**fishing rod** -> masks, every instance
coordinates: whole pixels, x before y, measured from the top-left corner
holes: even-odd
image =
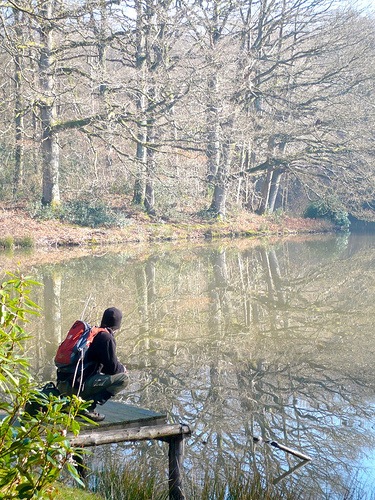
[[[86,302],[83,310],[81,316],[81,320],[84,320],[85,315],[86,311],[87,308],[92,297],[92,295],[89,295],[89,296]]]

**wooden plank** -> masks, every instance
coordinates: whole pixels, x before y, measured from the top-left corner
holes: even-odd
[[[129,441],[134,441],[154,439],[164,439],[170,437],[188,435],[191,433],[189,426],[184,424],[166,424],[164,425],[150,425],[131,428],[113,430],[112,428],[98,428],[94,430],[82,430],[78,436],[68,437],[72,446],[87,447]]]

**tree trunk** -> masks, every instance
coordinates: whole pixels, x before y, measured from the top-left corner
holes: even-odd
[[[280,184],[283,172],[279,169],[276,169],[273,174],[273,175],[270,192],[268,206],[268,210],[271,214],[275,211],[275,207],[277,196],[279,192]]]
[[[215,181],[213,196],[211,205],[210,210],[220,218],[225,218],[226,214],[226,205],[228,190],[228,175],[233,155],[234,145],[227,141],[223,146],[223,155],[222,162],[218,165],[218,170]]]
[[[218,73],[217,54],[217,48],[221,35],[219,13],[219,8],[216,2],[214,2],[210,29],[210,51],[206,59],[210,73],[208,81],[207,98],[208,103],[206,108],[207,118],[207,145],[206,149],[207,161],[207,173],[208,189],[216,185],[216,177],[220,163],[220,129],[219,106],[219,85],[217,73]],[[217,189],[220,191],[220,187]]]
[[[154,125],[149,123],[148,132],[148,141],[147,156],[146,177],[145,194],[144,205],[146,210],[149,215],[155,215],[155,195],[154,186],[155,164],[155,159],[154,157],[155,153],[154,148],[155,136]]]
[[[207,159],[207,180],[209,189],[214,183],[220,161],[220,126],[218,112],[218,80],[215,71],[214,71],[208,83],[208,97],[209,103],[207,107],[207,147],[206,151]]]
[[[274,169],[270,166],[267,170],[265,178],[263,182],[262,190],[261,195],[261,199],[257,212],[260,215],[264,215],[268,208],[269,204],[269,200]]]
[[[146,46],[146,38],[144,18],[145,14],[143,10],[142,0],[138,0],[136,5],[137,17],[136,44],[136,64],[138,87],[136,94],[137,126],[138,129],[137,134],[136,159],[137,169],[136,178],[134,183],[133,198],[132,203],[138,205],[143,205],[145,197],[145,180],[147,156],[146,142],[147,140],[147,122],[146,118],[147,98],[147,69]]]
[[[57,136],[51,133],[49,127],[44,125],[50,118],[42,118],[43,128],[42,145],[43,167],[43,187],[42,204],[52,206],[54,207],[60,205],[59,176],[59,146]]]
[[[108,107],[108,85],[107,62],[107,52],[108,50],[106,38],[109,32],[107,10],[107,6],[104,1],[100,6],[100,15],[97,16],[98,28],[94,31],[98,41],[97,50],[98,48],[99,77],[100,75],[99,86],[99,90],[100,108],[102,113],[105,114]],[[106,130],[105,145],[105,163],[107,170],[111,169],[112,163],[112,154],[113,150],[111,132],[106,121],[102,127]],[[94,12],[92,17],[95,17]]]
[[[53,132],[53,125],[56,119],[57,113],[56,101],[54,94],[55,81],[54,76],[55,62],[52,54],[53,46],[53,29],[48,20],[52,18],[53,10],[53,0],[49,0],[43,3],[40,14],[44,21],[40,29],[40,34],[41,48],[39,66],[41,87],[42,93],[40,101],[41,120],[42,130],[42,142],[41,147],[42,151],[43,171],[43,185],[42,204],[47,205],[56,206],[60,204],[59,177],[59,154],[60,152],[57,134]]]
[[[19,50],[17,49],[14,62],[15,66],[14,80],[15,84],[15,162],[13,188],[13,197],[16,197],[23,183],[23,177],[24,173],[23,162],[24,155],[23,146],[24,129],[22,89],[22,73],[21,68],[22,60],[22,56]],[[15,28],[17,36],[18,37],[22,36],[19,28],[20,18],[20,13],[17,9],[13,9]]]

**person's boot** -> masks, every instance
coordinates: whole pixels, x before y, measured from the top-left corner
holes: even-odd
[[[94,422],[100,422],[104,420],[106,416],[95,411],[96,406],[96,402],[93,402],[87,409],[82,412],[82,416],[91,420]]]

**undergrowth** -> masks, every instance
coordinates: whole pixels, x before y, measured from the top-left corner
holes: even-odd
[[[123,227],[129,224],[129,220],[122,213],[118,213],[102,201],[94,199],[87,199],[81,198],[76,200],[72,200],[58,206],[53,207],[49,206],[44,206],[39,203],[29,206],[29,213],[32,218],[39,220],[50,220],[54,219],[85,227]]]

